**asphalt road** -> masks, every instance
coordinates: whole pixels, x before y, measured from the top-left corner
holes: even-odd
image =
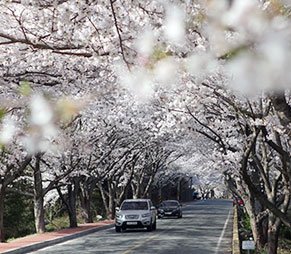
[[[157,223],[157,230],[150,232],[143,230],[129,230],[120,233],[116,233],[114,228],[101,231],[60,244],[37,251],[32,253],[48,254],[52,253],[57,254],[70,254],[74,253],[83,254],[92,253],[137,254],[209,254],[225,254],[230,253],[232,233],[232,201],[224,200],[208,200],[204,201],[199,201],[188,203],[183,207],[183,218],[180,219],[172,218],[159,219]]]

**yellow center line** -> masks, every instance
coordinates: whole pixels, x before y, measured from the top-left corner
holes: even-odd
[[[162,233],[166,231],[164,229],[163,231],[148,238],[144,241],[130,248],[123,252],[122,253],[122,254],[126,254],[135,249],[141,246],[147,242],[162,234]],[[167,229],[171,229],[176,227],[180,225],[182,223],[177,223],[176,225],[172,225],[167,227]]]
[[[121,253],[124,254],[129,253],[131,251],[141,246],[147,242],[160,235],[164,232],[163,231],[150,237],[144,241],[134,246],[123,252]]]

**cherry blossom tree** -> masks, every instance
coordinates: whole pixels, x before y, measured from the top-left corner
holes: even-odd
[[[241,190],[245,188],[244,198],[250,216],[255,207],[254,198],[267,208],[269,223],[277,229],[268,236],[269,243],[276,241],[276,232],[281,221],[290,226],[290,220],[285,213],[290,201],[290,125],[291,117],[290,94],[290,76],[288,68],[290,64],[289,27],[290,6],[287,1],[272,0],[268,1],[251,0],[239,1],[218,0],[202,1],[175,0],[171,1],[90,1],[73,0],[13,1],[2,0],[0,11],[1,22],[0,35],[0,65],[1,101],[0,119],[3,123],[1,142],[7,147],[14,137],[28,155],[55,149],[62,141],[63,128],[84,105],[89,105],[90,110],[81,112],[88,128],[80,133],[92,133],[101,126],[107,125],[102,137],[114,130],[114,139],[119,145],[110,151],[101,149],[94,155],[89,148],[82,165],[95,164],[95,174],[99,174],[102,188],[107,184],[105,199],[111,185],[115,188],[118,180],[123,179],[123,185],[119,186],[121,197],[133,176],[134,168],[138,171],[138,157],[142,163],[142,155],[134,154],[131,149],[140,144],[138,154],[145,148],[144,140],[149,140],[152,145],[163,136],[171,135],[179,140],[186,129],[196,143],[199,134],[208,140],[208,158],[202,166],[193,171],[194,175],[207,169],[210,182],[214,182],[224,174],[228,183]],[[276,253],[276,245],[269,244],[269,253]],[[261,214],[254,212],[253,220],[259,221]],[[193,165],[202,159],[195,153]],[[203,154],[201,143],[194,145]],[[100,149],[106,142],[95,143]],[[163,140],[161,149],[169,144]],[[109,156],[115,162],[110,167]],[[128,165],[136,159],[136,165]],[[254,232],[257,223],[252,223]],[[133,103],[134,98],[141,103]],[[114,201],[107,206],[112,208]],[[148,107],[149,102],[155,107]],[[108,154],[107,159],[102,156]]]

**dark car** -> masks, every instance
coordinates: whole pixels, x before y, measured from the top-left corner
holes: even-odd
[[[197,192],[193,192],[192,196],[193,198],[193,200],[200,200],[201,198],[200,194]]]
[[[163,201],[159,206],[158,211],[158,218],[162,218],[168,216],[174,216],[178,218],[182,218],[182,206],[178,201],[174,200],[165,200],[167,201]]]

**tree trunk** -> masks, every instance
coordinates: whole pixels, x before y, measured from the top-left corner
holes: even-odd
[[[279,229],[281,227],[271,226],[273,227],[269,227],[268,232],[268,254],[277,254],[278,243]]]
[[[78,227],[77,226],[77,220],[76,203],[76,194],[77,190],[75,189],[79,188],[76,186],[77,183],[73,184],[75,185],[74,188],[72,188],[72,184],[68,185],[68,196],[69,212],[70,228]]]
[[[45,231],[44,215],[43,202],[43,198],[41,197],[35,197],[34,200],[34,206],[35,224],[36,232],[39,233],[44,233]]]
[[[109,219],[114,219],[115,213],[115,192],[111,185],[111,183],[109,179],[105,184],[98,184],[98,187],[100,190],[102,198],[106,213],[106,218]],[[107,193],[104,185],[108,186],[107,187],[108,191]]]
[[[145,173],[145,168],[143,168],[139,173],[136,183],[136,185],[132,184],[133,196],[134,199],[140,198],[141,196],[142,190],[142,188],[143,190],[142,185],[144,181]]]
[[[132,179],[132,174],[130,178],[129,177],[126,184],[123,188],[123,189],[120,194],[119,194],[115,205],[120,206],[120,205],[127,195],[128,189],[128,188],[130,185],[130,183]]]
[[[277,230],[275,230],[269,229],[268,232],[268,254],[277,254],[278,242],[278,234],[279,234]]]
[[[83,219],[84,219],[86,223],[92,223],[93,221],[91,210],[91,199],[93,190],[96,185],[96,178],[95,178],[89,177],[91,178],[86,178],[83,183],[83,184],[80,185],[80,189],[79,193],[81,209],[81,215]]]
[[[245,208],[250,218],[250,223],[254,239],[256,246],[260,249],[264,247],[267,242],[267,236],[266,238],[267,232],[266,227],[263,226],[263,221],[257,219],[258,214],[263,211],[261,210],[263,209],[256,209],[255,200],[251,193],[248,189],[248,185],[247,185],[242,182],[238,182],[240,183],[235,182],[234,179],[228,177],[227,173],[225,171],[225,178],[226,184],[227,184],[230,191],[235,195],[239,196],[243,199],[245,206]]]
[[[67,195],[67,201],[64,197],[64,196],[59,188],[57,188],[59,195],[65,205],[68,212],[70,224],[70,228],[78,227],[77,226],[77,221],[76,202],[76,198],[78,194],[79,188],[79,180],[76,178],[75,177],[72,181],[73,183],[67,185],[68,194]]]
[[[146,186],[142,196],[143,198],[147,198],[150,190],[150,188],[152,185],[154,177],[152,174]]]
[[[278,242],[279,233],[281,224],[281,220],[278,218],[277,218],[272,214],[270,214],[269,219],[268,238],[268,254],[277,254]]]
[[[36,232],[39,233],[44,233],[45,231],[44,215],[43,198],[42,178],[41,172],[40,169],[40,156],[36,156],[36,164],[34,170],[34,208],[35,224]]]
[[[159,185],[158,190],[158,203],[160,204],[162,201],[162,187],[163,186]]]
[[[251,227],[252,227],[252,231],[256,245],[259,249],[263,249],[267,242],[266,232],[264,232],[264,230],[266,231],[266,228],[262,226],[262,224],[261,223],[256,221],[255,217],[254,219],[250,219]]]
[[[133,199],[137,199],[138,197],[138,187],[133,184],[131,184],[132,195]]]
[[[5,238],[4,225],[3,217],[4,213],[4,201],[5,193],[4,195],[5,190],[4,190],[1,185],[0,194],[0,240],[1,242],[5,242]]]
[[[264,248],[264,247],[267,242],[267,236],[266,227],[263,226],[263,220],[258,220],[258,216],[259,212],[257,211],[256,213],[255,208],[254,198],[248,198],[244,197],[243,199],[245,203],[245,207],[248,214],[250,218],[250,223],[254,239],[256,246],[260,249]]]
[[[271,96],[272,103],[276,111],[282,125],[285,126],[286,130],[289,130],[288,126],[291,122],[291,107],[288,103],[285,96],[284,92],[280,92],[282,93],[273,94],[275,95]]]
[[[112,185],[111,181],[108,181],[108,212],[107,217],[109,220],[113,220],[115,215],[115,202],[114,200],[115,196],[115,192]]]
[[[140,198],[141,196],[141,191],[142,193],[141,187],[142,183],[141,185],[140,181],[137,181],[136,185],[132,184],[131,185],[133,194],[133,198],[136,199]]]
[[[93,220],[90,207],[91,199],[91,197],[86,195],[87,194],[83,195],[85,193],[83,193],[79,195],[80,197],[81,215],[82,219],[87,223],[92,223],[93,221]]]
[[[110,183],[109,186],[109,202],[108,206],[109,210],[109,214],[108,218],[110,219],[114,219],[115,215],[115,202],[114,200],[115,196],[115,192]]]
[[[98,184],[98,187],[100,191],[102,199],[106,214],[106,217],[107,219],[110,213],[109,209],[109,205],[108,205],[109,203],[107,195],[106,195],[104,187],[103,188],[102,184]]]
[[[107,218],[110,220],[114,219],[115,212],[114,211],[113,202],[111,197],[109,197],[109,202],[108,211]]]

